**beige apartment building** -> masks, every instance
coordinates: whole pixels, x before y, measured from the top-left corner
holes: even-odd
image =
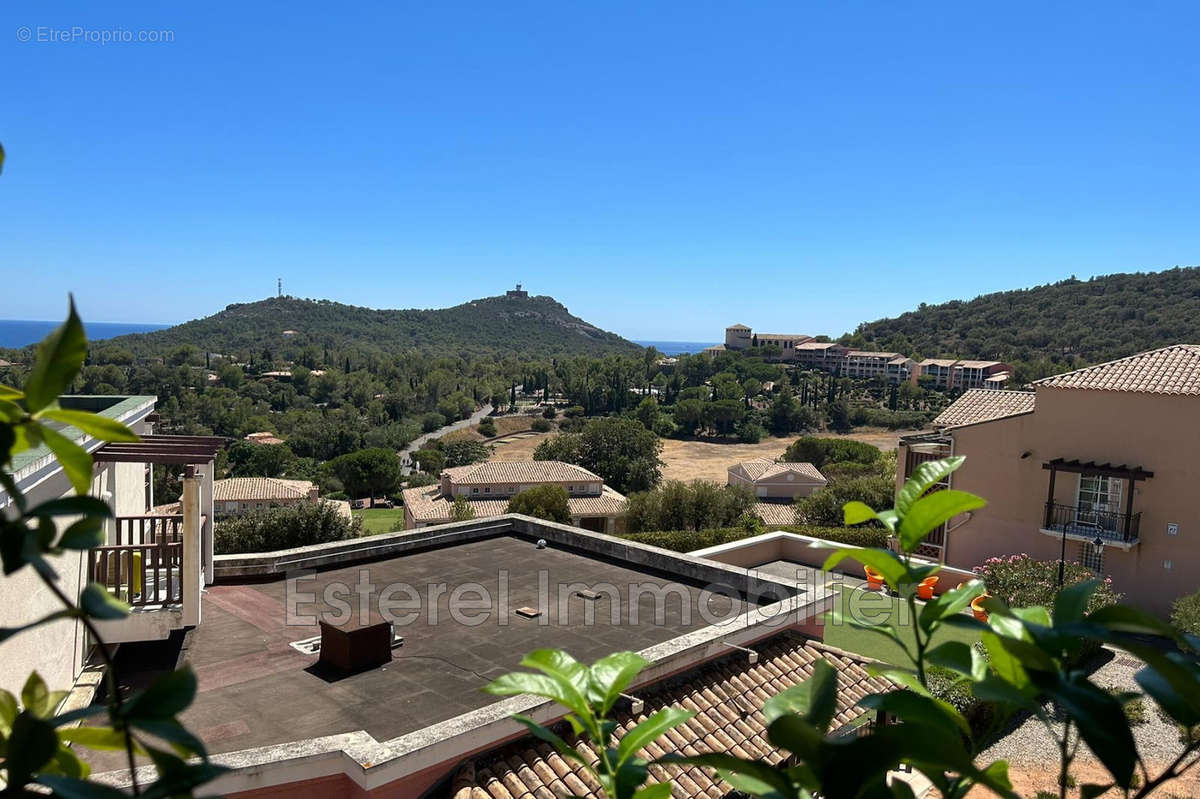
[[[934,421],[935,430],[901,439],[898,482],[923,461],[955,454],[968,460],[945,484],[983,496],[990,504],[967,517],[954,519],[930,540],[932,551],[948,565],[968,569],[994,557],[1025,553],[1040,559],[1078,561],[1109,577],[1129,602],[1165,615],[1176,597],[1200,589],[1200,518],[1194,496],[1200,473],[1200,345],[1176,345],[1035,381],[1032,392],[969,390]]]
[[[545,484],[561,485],[567,493],[574,526],[602,533],[619,532],[626,507],[625,496],[605,485],[599,476],[579,466],[556,461],[515,461],[511,462],[490,462],[444,469],[438,485],[403,490],[405,530],[450,522],[453,501],[460,496],[468,500],[477,518],[504,515],[511,498],[526,489]]]
[[[942,389],[959,389],[986,388],[1003,389],[1012,375],[1012,367],[1006,363],[993,361],[945,359],[931,359],[924,359],[912,369],[912,377],[914,381],[922,377],[930,377],[935,387]]]

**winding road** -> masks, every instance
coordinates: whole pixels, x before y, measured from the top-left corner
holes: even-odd
[[[493,411],[493,405],[485,404],[468,418],[446,425],[432,432],[423,434],[414,440],[399,452],[402,465],[403,472],[406,476],[412,472],[412,453],[422,448],[428,441],[474,425],[478,423]]]

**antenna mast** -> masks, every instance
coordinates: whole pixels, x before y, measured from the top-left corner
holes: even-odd
[[[282,297],[282,279],[277,277],[277,296]]]

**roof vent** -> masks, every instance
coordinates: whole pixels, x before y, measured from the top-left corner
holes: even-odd
[[[535,608],[526,606],[515,609],[516,614],[525,618],[536,618],[541,615],[541,612]]]
[[[540,550],[547,548],[547,541],[544,539],[539,539],[536,543],[536,548]]]
[[[581,589],[576,592],[578,596],[586,600],[593,601],[600,599],[600,594],[594,591],[587,589]]]

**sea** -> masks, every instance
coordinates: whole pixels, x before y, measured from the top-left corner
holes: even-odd
[[[39,342],[63,321],[7,320],[0,320],[0,347],[11,348],[20,348]],[[110,338],[131,333],[142,333],[162,329],[170,325],[155,324],[112,322],[85,322],[85,329],[88,339],[92,341]]]
[[[714,343],[706,342],[662,341],[634,341],[644,347],[655,347],[662,355],[672,356],[683,354],[697,354],[706,348],[714,345]]]

